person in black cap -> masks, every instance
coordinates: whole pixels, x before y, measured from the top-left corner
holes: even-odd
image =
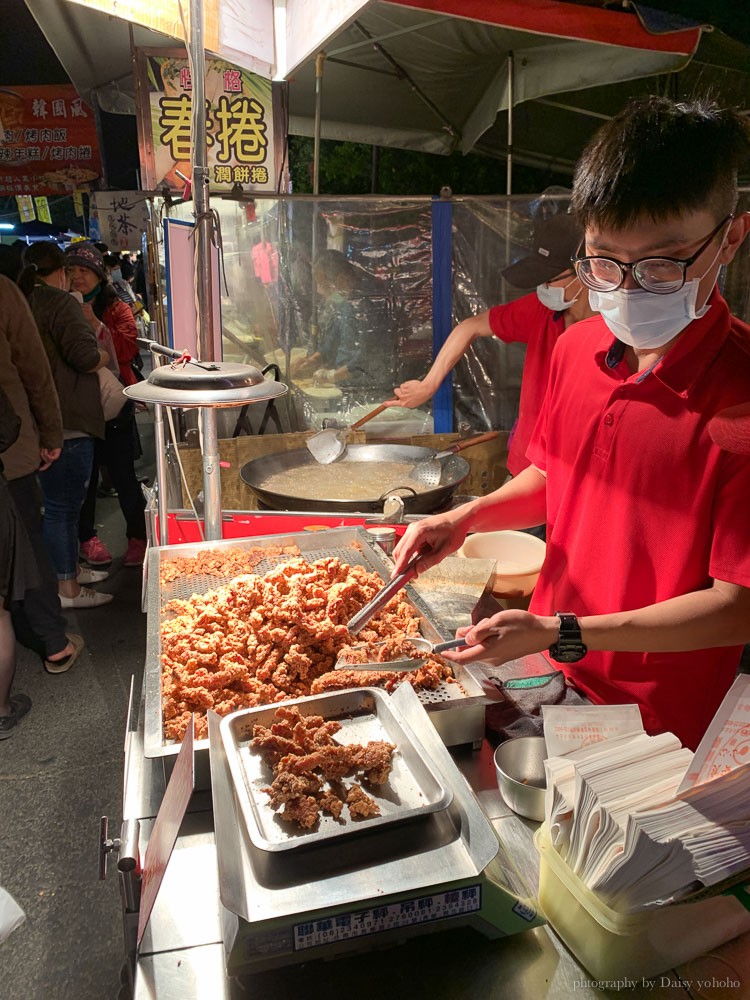
[[[570,260],[582,240],[582,231],[572,215],[560,212],[547,218],[540,218],[535,226],[532,251],[502,271],[503,276],[512,286],[520,288],[537,288],[533,292],[505,305],[496,306],[460,322],[447,338],[424,379],[405,382],[394,389],[394,397],[385,405],[394,406],[417,407],[432,397],[444,379],[476,339],[493,335],[508,343],[519,342],[527,344],[518,415],[510,440],[507,467],[511,475],[517,475],[530,464],[525,453],[545,394],[552,350],[558,338],[568,326],[593,314]]]

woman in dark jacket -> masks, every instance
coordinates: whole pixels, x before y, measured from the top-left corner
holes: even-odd
[[[97,592],[85,585],[100,582],[108,575],[81,568],[78,561],[78,521],[91,476],[95,439],[105,436],[97,371],[108,359],[100,350],[78,302],[68,293],[64,254],[54,242],[40,242],[27,247],[23,257],[24,268],[18,278],[18,284],[27,297],[49,361],[59,398],[63,421],[63,448],[59,459],[39,474],[44,500],[44,539],[58,577],[58,588],[62,608],[84,608],[100,606],[111,601],[112,595]]]
[[[124,385],[133,385],[137,380],[130,363],[138,356],[137,329],[131,309],[119,299],[108,277],[102,254],[92,243],[73,243],[65,252],[65,263],[73,289],[82,294],[85,314],[98,338],[105,332],[109,332],[117,357],[120,378]],[[104,443],[98,461],[107,466],[125,519],[128,544],[124,559],[124,566],[142,566],[146,550],[145,501],[134,470],[137,436],[134,404],[127,400],[119,416],[107,422]],[[93,567],[111,562],[112,556],[96,534],[94,522],[98,469],[96,465],[81,517],[79,537],[82,557]]]

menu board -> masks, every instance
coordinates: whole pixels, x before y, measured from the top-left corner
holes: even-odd
[[[71,192],[96,180],[101,174],[101,163],[93,110],[79,97],[73,85],[42,85],[30,87],[0,88],[0,194],[25,194],[42,195]]]

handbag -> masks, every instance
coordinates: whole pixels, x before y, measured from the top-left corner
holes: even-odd
[[[118,416],[126,402],[126,398],[123,394],[123,385],[110,369],[105,366],[97,369],[97,375],[99,379],[100,395],[104,420],[109,421]]]

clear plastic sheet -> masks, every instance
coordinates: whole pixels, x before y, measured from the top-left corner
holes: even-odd
[[[247,200],[213,199],[212,204],[220,217],[223,246],[222,313],[224,359],[258,365],[278,364],[280,378],[290,385],[290,394],[277,404],[283,431],[319,428],[329,419],[345,427],[393,395],[395,385],[425,376],[433,360],[431,199],[294,197]],[[503,267],[529,252],[535,217],[567,209],[568,196],[563,188],[541,194],[453,199],[452,262],[453,266],[452,323],[526,293],[508,285],[501,277]],[[453,414],[455,430],[511,429],[516,419],[525,348],[488,337],[478,339],[453,371]],[[367,430],[381,437],[401,437],[432,432],[431,402],[417,409],[391,408],[368,425]],[[733,264],[720,275],[720,286],[735,314],[750,321],[750,241],[746,241]],[[321,277],[315,262],[336,257],[344,277],[335,289]],[[192,221],[192,203],[172,208],[172,216]],[[237,415],[231,410],[223,414],[223,436],[231,434]],[[258,406],[248,419],[256,431],[265,409]],[[750,208],[750,194],[744,191],[738,211]],[[279,430],[270,423],[265,432]]]

